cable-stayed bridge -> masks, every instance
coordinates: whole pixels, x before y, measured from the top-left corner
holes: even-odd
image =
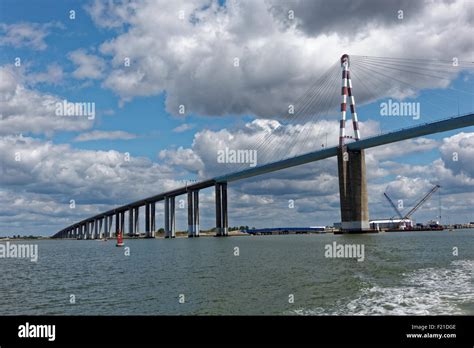
[[[340,100],[339,145],[297,154],[297,145],[316,135],[304,128],[300,133],[299,139],[291,139],[280,147],[280,154],[273,154],[273,159],[254,167],[229,172],[212,178],[164,192],[121,206],[85,219],[69,226],[56,233],[52,238],[74,238],[83,239],[108,238],[128,230],[128,234],[135,234],[139,229],[140,208],[144,208],[145,232],[147,237],[154,237],[156,229],[156,203],[164,200],[164,229],[166,238],[173,238],[176,234],[176,226],[175,201],[177,196],[187,195],[188,221],[188,237],[199,237],[199,190],[215,186],[216,236],[228,236],[228,221],[227,188],[228,183],[334,157],[338,159],[339,188],[342,228],[344,232],[369,232],[369,217],[365,167],[365,149],[441,132],[474,126],[474,113],[468,113],[425,123],[365,138],[362,139],[353,91],[354,66],[358,66],[357,81],[365,92],[361,94],[363,103],[370,103],[389,93],[388,89],[399,98],[404,98],[423,88],[430,88],[440,96],[438,89],[448,88],[457,90],[448,84],[459,72],[458,65],[444,61],[371,57],[364,57],[343,55],[340,60],[324,73],[302,97],[290,107],[287,117],[296,119],[303,124],[334,113],[334,106],[336,98]],[[257,152],[272,153],[272,140],[271,133],[257,139]],[[346,116],[350,109],[353,136],[346,134]],[[338,80],[342,69],[342,88],[335,87],[334,79]],[[472,69],[472,62],[467,62],[467,70]],[[395,83],[388,86],[387,79]],[[128,228],[125,220],[128,215]],[[457,91],[470,94],[462,90]]]

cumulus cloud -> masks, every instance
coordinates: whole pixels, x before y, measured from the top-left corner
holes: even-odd
[[[177,171],[164,164],[153,162],[146,158],[130,156],[125,153],[112,150],[108,151],[81,150],[73,148],[69,145],[59,145],[29,137],[8,135],[0,137],[0,222],[0,231],[2,235],[14,233],[29,234],[27,233],[50,235],[67,225],[112,208],[145,197],[182,186],[180,178],[187,173],[182,170]],[[75,208],[70,208],[71,200],[75,202]]]
[[[37,50],[45,50],[47,46],[45,39],[50,33],[51,29],[56,28],[63,28],[63,25],[59,23],[32,23],[25,22],[19,23],[10,24],[0,23],[0,46],[5,45],[10,45],[16,48],[25,47]]]
[[[157,192],[164,191],[176,186],[176,182],[172,179],[176,174],[167,168],[144,158],[132,156],[129,161],[125,153],[121,153],[117,151],[98,151],[73,149],[68,145],[57,145],[28,137],[16,136],[5,136],[0,138],[0,160],[2,164],[0,171],[0,182],[2,187],[18,189],[25,192],[36,194],[47,193],[49,197],[53,197],[68,202],[70,198],[83,203],[123,203],[150,195],[149,187],[153,186]]]
[[[219,163],[217,159],[218,151],[226,149],[235,150],[256,150],[258,165],[272,162],[321,149],[338,145],[338,131],[337,122],[324,120],[309,122],[303,125],[295,124],[282,124],[275,120],[257,119],[239,127],[223,129],[217,131],[203,130],[196,133],[191,148],[185,149],[181,147],[176,150],[165,150],[160,153],[160,158],[170,165],[178,167],[185,163],[187,169],[203,179],[241,170],[249,167],[249,163]],[[305,194],[314,194],[319,188],[311,180],[327,179],[326,174],[337,177],[337,167],[334,159],[329,159],[325,161],[289,169],[264,176],[260,179],[251,179],[252,184],[242,183],[242,187],[250,190],[257,189],[260,193],[269,185],[274,188],[273,194],[278,194],[277,188],[281,186],[294,187],[304,187]],[[404,141],[396,144],[389,144],[366,151],[367,175],[369,179],[384,177],[391,173],[380,164],[388,158],[401,158],[407,155],[425,151],[430,151],[438,146],[437,141],[425,138],[418,138]],[[380,125],[374,121],[360,122],[361,133],[366,137],[380,133]],[[269,177],[281,179],[283,184],[270,184]],[[298,185],[295,181],[302,181]]]
[[[77,131],[84,130],[92,126],[92,122],[85,117],[65,117],[56,115],[56,107],[57,103],[62,103],[63,100],[57,96],[40,92],[29,88],[21,82],[26,77],[22,77],[19,72],[10,66],[0,66],[0,134],[13,134],[24,133],[45,134],[50,135],[60,130],[71,131]]]
[[[58,230],[62,226],[69,225],[84,218],[84,216],[90,216],[107,209],[108,205],[94,204],[76,204],[73,209],[69,202],[61,201],[43,194],[38,194],[9,189],[2,189],[0,192],[0,208],[2,212],[0,215],[0,233],[3,235],[11,235],[15,234],[28,235],[36,235],[39,233],[46,235],[50,235]]]
[[[80,79],[98,79],[102,77],[105,66],[105,61],[101,58],[97,56],[89,54],[88,55],[84,49],[79,49],[74,51],[69,54],[69,58],[77,67],[72,74],[75,78]]]
[[[421,1],[401,0],[390,0],[381,2],[377,0],[361,0],[356,2],[349,0],[339,0],[329,5],[323,0],[304,1],[298,0],[269,0],[271,11],[275,18],[281,21],[288,26],[295,25],[299,29],[310,35],[318,35],[322,33],[327,34],[336,33],[351,37],[371,28],[381,26],[392,26],[400,24],[399,11],[403,10],[403,20],[408,21],[416,20],[422,15],[422,11],[425,5]],[[289,20],[290,15],[295,15],[295,21]],[[340,20],[335,20],[335,16],[339,16]]]
[[[452,170],[453,173],[458,174],[465,173],[474,178],[474,133],[468,133],[462,132],[443,139],[443,142],[440,148],[443,160],[447,167]]]
[[[94,1],[84,6],[84,7],[94,21],[99,27],[106,28],[118,28],[122,27],[126,23],[128,18],[132,15],[134,10],[137,6],[136,4],[130,1],[126,1],[122,2],[121,6],[110,6],[113,4],[110,2],[106,2],[98,0],[94,0]],[[108,15],[104,15],[107,11]]]
[[[379,165],[393,175],[397,176],[397,187],[392,191],[394,195],[406,196],[421,195],[419,190],[426,191],[428,186],[438,184],[448,192],[453,194],[457,194],[469,192],[474,192],[474,173],[472,153],[472,141],[474,138],[474,133],[461,132],[461,133],[443,139],[439,148],[441,156],[428,165],[424,164],[416,164],[400,163],[389,160],[383,161]],[[405,186],[405,190],[401,189],[404,183],[409,181],[418,182],[425,182],[425,185],[419,185]],[[416,192],[413,187],[419,187]]]
[[[198,155],[194,153],[192,149],[185,149],[182,147],[177,148],[179,149],[173,150],[164,150],[160,151],[159,156],[160,160],[165,160],[167,164],[173,166],[185,169],[190,172],[199,173],[203,171],[204,167],[204,163]]]
[[[173,132],[180,133],[193,129],[195,126],[196,125],[192,124],[183,123],[183,124],[173,129]]]
[[[94,2],[88,9],[97,26],[115,27],[122,26],[116,37],[102,44],[100,52],[111,57],[113,68],[106,76],[103,85],[113,90],[125,101],[141,96],[157,95],[166,91],[166,109],[176,115],[180,105],[184,105],[187,112],[208,115],[252,114],[263,117],[277,117],[287,114],[288,105],[295,102],[342,53],[377,56],[403,57],[420,55],[450,60],[455,53],[459,57],[471,57],[473,52],[470,30],[472,3],[464,1],[448,2],[426,2],[392,1],[387,4],[369,0],[356,3],[344,1],[329,7],[324,3],[308,1],[279,2],[275,1],[259,2],[255,1],[230,3],[220,6],[217,1],[191,1],[103,2]],[[417,89],[436,86],[446,87],[457,72],[449,72],[437,80],[411,72],[399,73],[392,65],[385,82],[395,85],[374,89],[375,95],[360,88],[357,95],[360,103],[389,94],[400,98],[416,95]],[[366,61],[360,60],[360,73],[354,75],[354,80],[370,77]],[[295,10],[295,22],[285,24],[282,17],[290,7]],[[404,20],[398,20],[397,11],[401,7],[404,11]],[[131,67],[124,67],[124,58],[130,58]],[[411,87],[391,77],[395,77],[415,86]],[[339,92],[338,83],[333,90],[336,96]],[[348,14],[348,8],[355,11],[357,15]]]
[[[326,145],[326,137],[329,147],[336,144],[338,128],[335,122],[321,121],[316,123],[310,122],[304,125],[294,124],[282,124],[276,120],[256,119],[240,127],[232,128],[226,128],[216,131],[207,129],[197,132],[194,137],[192,148],[187,151],[181,148],[177,150],[169,150],[162,152],[161,158],[165,160],[169,159],[171,163],[189,162],[191,158],[197,164],[193,167],[199,170],[194,172],[203,178],[216,176],[250,167],[248,163],[220,163],[217,159],[219,151],[231,150],[256,151],[257,165],[266,163],[312,151]],[[376,128],[376,123],[368,123],[368,127],[363,123],[360,127],[369,133],[375,133],[370,128]],[[201,161],[205,166],[200,165]],[[192,152],[193,156],[188,152]]]
[[[80,134],[74,138],[74,141],[79,142],[91,141],[98,140],[128,140],[137,138],[138,135],[123,131],[102,131],[96,130],[89,132]]]
[[[35,85],[41,83],[47,84],[58,85],[63,82],[64,77],[64,73],[63,69],[59,64],[53,63],[54,64],[49,64],[44,72],[31,73],[25,78],[27,83],[31,85]]]

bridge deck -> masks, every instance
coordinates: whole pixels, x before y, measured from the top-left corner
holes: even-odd
[[[196,190],[210,187],[219,182],[231,182],[288,168],[336,156],[337,154],[337,146],[325,149],[316,151],[283,160],[228,174],[186,186],[146,198],[108,211],[86,219],[72,225],[62,230],[55,235],[57,235],[66,230],[91,221],[118,213],[150,203],[160,201],[167,197],[178,196],[184,194],[190,190]],[[462,128],[470,126],[474,126],[474,114],[470,113],[462,116],[454,117],[434,122],[395,131],[375,136],[351,143],[347,144],[348,149],[354,150],[374,147],[426,135]]]
[[[371,137],[355,142],[347,144],[348,149],[353,150],[365,149],[400,141],[425,135],[432,134],[474,125],[474,114],[468,114],[463,116],[450,118],[413,127],[403,129]],[[267,173],[332,157],[337,155],[337,147],[332,147],[322,150],[316,151],[280,161],[271,163],[222,176],[213,179],[218,182],[229,182]]]

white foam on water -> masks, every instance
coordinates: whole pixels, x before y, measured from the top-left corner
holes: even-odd
[[[362,289],[358,297],[345,303],[341,302],[333,308],[298,309],[291,313],[301,315],[443,315],[458,315],[467,314],[458,305],[465,303],[474,303],[474,293],[473,278],[474,260],[460,260],[451,262],[450,268],[429,268],[421,269],[405,274],[401,286],[397,287],[381,287],[376,285],[369,288]]]

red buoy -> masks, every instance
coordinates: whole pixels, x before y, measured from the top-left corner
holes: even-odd
[[[116,246],[119,247],[123,247],[124,245],[122,233],[123,232],[119,231],[117,237],[117,242]]]

